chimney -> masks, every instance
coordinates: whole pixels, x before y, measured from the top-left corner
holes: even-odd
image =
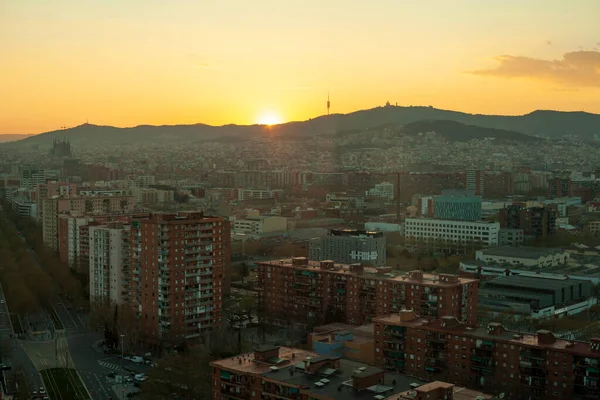
[[[489,335],[492,335],[496,336],[506,331],[503,325],[499,323],[493,322],[490,323],[488,323],[487,330]]]
[[[423,280],[423,272],[419,270],[409,271],[409,276],[411,280]]]
[[[305,257],[293,257],[292,260],[292,265],[295,266],[308,266],[308,259]]]
[[[334,261],[330,260],[320,261],[320,269],[323,270],[330,270],[334,268]]]
[[[414,312],[413,310],[400,310],[399,314],[401,323],[402,322],[405,322],[417,319],[418,317]]]
[[[556,338],[552,332],[547,330],[539,330],[536,332],[538,343],[541,344],[551,344],[555,342]]]
[[[361,274],[364,272],[364,267],[359,263],[355,263],[357,264],[351,264],[349,267],[351,273],[360,275]]]

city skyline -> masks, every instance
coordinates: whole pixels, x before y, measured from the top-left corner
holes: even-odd
[[[7,56],[0,68],[0,82],[9,95],[0,120],[0,133],[12,134],[40,133],[89,122],[99,125],[126,126],[206,123],[211,125],[269,123],[304,120],[326,114],[327,95],[331,95],[331,113],[347,113],[384,104],[386,100],[399,105],[426,105],[471,113],[500,114],[524,114],[539,109],[600,112],[597,96],[600,90],[600,28],[595,22],[600,3],[586,0],[571,2],[533,0],[509,7],[503,2],[480,3],[466,0],[451,3],[435,0],[425,5],[408,5],[390,1],[348,3],[336,0],[324,4],[313,0],[284,6],[272,1],[189,2],[128,1],[126,5],[116,1],[83,4],[70,0],[54,1],[7,1],[0,5],[0,43]]]

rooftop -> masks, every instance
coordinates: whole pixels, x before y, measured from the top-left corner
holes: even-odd
[[[222,369],[247,373],[260,374],[270,371],[271,364],[255,361],[253,352],[238,355],[234,357],[223,359],[210,363]],[[282,361],[277,366],[283,368],[288,367],[293,364],[304,361],[309,357],[314,358],[318,357],[317,353],[294,348],[279,347],[279,354],[278,358]],[[257,349],[261,351],[275,350],[278,346],[265,346],[263,350],[262,346]]]
[[[409,390],[414,383],[422,386],[425,382],[409,376],[385,372],[384,370],[366,364],[344,359],[340,359],[339,369],[325,368],[314,374],[308,374],[304,372],[304,361],[294,365],[263,373],[263,377],[267,379],[301,387],[303,391],[309,391],[318,396],[340,399],[354,399],[375,400],[378,395],[384,398]],[[363,390],[354,390],[352,384],[353,377],[365,377],[383,372],[384,376],[383,381]],[[311,362],[318,362],[314,358]],[[290,372],[293,366],[294,372]]]
[[[523,247],[506,247],[490,248],[479,250],[483,255],[494,256],[498,256],[518,258],[524,258],[537,260],[542,257],[555,256],[566,252],[560,248],[556,249],[521,246]]]
[[[582,283],[582,281],[562,276],[555,277],[539,275],[540,276],[516,275],[498,277],[485,283],[483,288],[487,288],[488,286],[498,288],[502,286],[510,290],[521,290],[525,289],[531,291],[531,290],[540,291],[554,291],[570,287],[573,285]]]
[[[419,271],[412,271],[405,273],[394,271],[389,267],[362,266],[358,264],[339,264],[332,261],[311,261],[302,257],[298,257],[293,259],[285,259],[256,262],[257,265],[265,265],[273,267],[279,267],[318,272],[321,271],[345,275],[350,275],[367,276],[372,279],[379,279],[397,282],[413,283],[423,285],[442,286],[454,286],[458,284],[475,283],[479,281],[476,279],[460,277],[456,275],[446,274],[430,274]],[[322,263],[331,263],[331,268],[322,269]],[[295,261],[302,259],[302,264]],[[355,266],[361,266],[357,270]]]
[[[558,351],[563,351],[577,355],[600,357],[600,352],[592,350],[589,342],[563,340],[555,338],[551,341],[545,340],[540,341],[540,335],[541,331],[535,334],[522,333],[517,331],[506,330],[501,323],[491,323],[486,327],[479,327],[475,328],[462,323],[451,317],[446,317],[439,319],[432,319],[419,316],[411,311],[402,311],[404,312],[393,314],[387,316],[374,319],[375,324],[381,323],[382,324],[396,326],[402,326],[415,329],[424,329],[483,340],[498,340],[518,345],[549,348]],[[598,341],[599,339],[591,339],[591,341]],[[494,331],[489,329],[494,327]],[[547,333],[553,336],[552,333]]]

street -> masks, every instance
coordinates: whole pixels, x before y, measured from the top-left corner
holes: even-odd
[[[4,356],[2,362],[6,364],[11,364],[13,372],[22,367],[27,380],[30,385],[32,390],[36,390],[43,386],[41,376],[31,360],[21,345],[20,341],[14,335],[11,321],[9,315],[9,311],[6,304],[3,290],[0,284],[0,338],[8,349],[8,356]],[[6,376],[12,376],[9,371]]]

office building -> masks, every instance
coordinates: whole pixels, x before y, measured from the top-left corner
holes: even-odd
[[[484,196],[485,180],[485,171],[479,170],[467,170],[465,174],[466,181],[465,186],[466,189],[472,191],[475,195],[480,196]]]
[[[127,196],[108,196],[104,197],[55,197],[43,200],[43,217],[42,224],[44,244],[53,251],[59,251],[58,222],[59,215],[63,213],[71,213],[80,215],[91,214],[99,215],[104,214],[123,214],[133,212],[135,204],[133,197]]]
[[[376,365],[386,370],[407,374],[426,380],[440,380],[475,389],[485,387],[485,391],[506,399],[575,399],[588,400],[600,398],[600,337],[587,342],[557,339],[551,332],[542,330],[534,334],[525,334],[506,330],[501,324],[491,323],[484,327],[475,327],[464,324],[451,317],[435,319],[425,318],[411,311],[402,312],[375,319]]]
[[[466,191],[448,190],[442,192],[442,195],[435,196],[434,203],[434,217],[437,219],[455,220],[464,221],[480,221],[482,216],[482,206],[481,197],[473,195],[472,192]]]
[[[394,184],[387,182],[377,184],[372,188],[366,191],[365,195],[367,198],[371,198],[387,200],[393,200],[395,197]]]
[[[152,214],[147,218],[133,219],[131,231],[131,268],[132,272],[131,303],[140,316],[142,331],[146,338],[166,341],[172,343],[195,338],[221,324],[224,283],[230,260],[230,233],[228,221],[222,218],[206,216],[199,212]]]
[[[521,205],[511,205],[501,210],[499,214],[501,228],[522,229],[525,235],[538,238],[550,236],[556,234],[556,226],[557,212],[555,207],[528,207]]]
[[[525,239],[524,231],[521,229],[501,228],[499,231],[499,246],[506,246],[515,247],[520,246],[524,243]]]
[[[499,241],[499,236],[500,224],[496,222],[478,221],[458,221],[437,219],[421,218],[406,218],[405,223],[405,235],[407,246],[417,250],[424,249],[454,253],[461,253],[473,251],[482,247],[493,247],[498,245]]]
[[[357,264],[337,264],[332,261],[310,261],[302,256],[291,259],[266,262],[257,262],[258,267],[256,284],[259,291],[259,304],[264,313],[271,322],[285,324],[291,321],[320,324],[339,322],[357,325],[368,323],[375,317],[398,311],[405,307],[414,309],[425,315],[438,316],[453,316],[470,324],[477,324],[477,302],[478,280],[463,278],[453,275],[430,275],[417,270],[401,276],[393,274],[390,267],[370,267]]]
[[[129,283],[131,278],[130,269],[130,226],[117,223],[112,223],[107,225],[93,226],[89,227],[89,283],[90,303],[94,305],[107,304],[122,305],[128,303],[130,290]]]
[[[479,289],[479,309],[502,314],[519,315],[536,319],[555,317],[563,317],[577,314],[585,311],[597,304],[597,298],[593,296],[593,291],[591,283],[587,281],[570,278],[566,276],[558,277],[545,276],[534,274],[522,274],[500,277],[484,282]]]
[[[288,226],[286,217],[274,216],[268,216],[250,215],[245,218],[232,221],[233,227],[233,232],[250,235],[260,235],[264,233],[279,232],[287,231]]]
[[[312,239],[309,243],[309,258],[312,260],[332,260],[338,263],[346,264],[359,263],[373,265],[385,265],[386,261],[386,239],[382,232],[371,232],[362,230],[344,229],[332,229],[328,234],[321,237]]]

